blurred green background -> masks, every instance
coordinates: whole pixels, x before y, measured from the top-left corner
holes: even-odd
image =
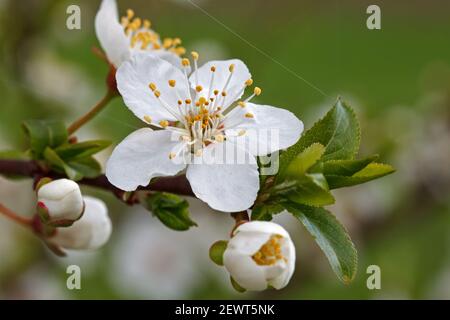
[[[163,36],[180,37],[186,49],[200,51],[201,60],[239,58],[249,66],[256,84],[264,89],[259,101],[291,110],[309,127],[341,96],[354,107],[362,126],[362,154],[379,153],[383,161],[394,165],[398,170],[395,174],[370,183],[336,192],[337,204],[329,208],[344,222],[356,244],[360,256],[358,276],[352,284],[346,286],[339,283],[318,247],[298,223],[283,214],[275,220],[287,227],[296,242],[298,260],[296,272],[290,284],[284,290],[239,294],[232,290],[225,271],[208,261],[207,250],[212,241],[226,238],[232,224],[228,215],[213,212],[200,202],[192,200],[192,215],[200,227],[182,233],[169,230],[142,208],[127,208],[107,193],[87,188],[84,193],[98,196],[107,202],[114,224],[112,240],[101,250],[91,253],[72,253],[65,259],[53,257],[32,234],[0,217],[0,298],[62,299],[93,298],[166,298],[383,299],[450,298],[450,1],[368,1],[364,0],[324,1],[193,0],[196,6],[186,0],[118,1],[121,13],[132,7],[138,16],[151,19],[155,30]],[[107,66],[92,53],[91,48],[98,45],[94,30],[94,16],[101,1],[0,0],[0,149],[22,148],[26,146],[20,125],[23,120],[33,118],[63,118],[67,123],[85,112],[104,94]],[[104,138],[118,142],[141,124],[123,104],[119,98],[80,132],[79,139]],[[23,214],[31,214],[35,199],[28,180],[10,181],[0,177],[0,201]],[[72,263],[82,267],[82,290],[66,290],[66,267]],[[72,3],[81,7],[81,30],[67,30],[66,25],[66,9]],[[371,3],[381,6],[382,30],[368,30],[366,9]],[[368,290],[366,268],[372,264],[381,266],[382,290]],[[108,157],[109,149],[98,157],[103,163]]]

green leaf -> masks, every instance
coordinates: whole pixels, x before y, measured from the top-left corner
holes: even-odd
[[[47,147],[54,148],[66,142],[68,135],[67,131],[63,122],[59,121],[49,120],[28,120],[23,123],[23,128],[29,140],[30,146],[32,152],[35,157],[40,158]]]
[[[75,160],[85,158],[95,154],[101,151],[110,146],[111,142],[104,140],[94,140],[90,141],[87,141],[79,143],[71,144],[66,144],[62,145],[55,149],[55,150],[61,158],[66,160],[68,159]]]
[[[331,160],[324,163],[322,169],[324,175],[331,175],[350,176],[365,168],[368,165],[378,159],[378,155],[375,155],[361,159],[353,160]]]
[[[283,174],[293,159],[306,148],[314,143],[320,143],[325,147],[325,151],[322,157],[322,161],[341,159],[353,159],[359,149],[360,137],[360,131],[359,124],[352,109],[339,99],[333,108],[320,120],[313,125],[314,126],[304,133],[297,143],[281,154],[280,159],[279,174]]]
[[[51,166],[54,169],[58,172],[66,174],[68,178],[72,180],[77,181],[83,178],[83,175],[79,172],[64,162],[54,150],[48,147],[44,151],[43,155],[44,157],[48,162]]]
[[[317,161],[321,158],[325,151],[325,147],[319,143],[314,143],[308,147],[304,150],[296,157],[291,161],[285,172],[283,176],[279,176],[279,179],[281,179],[285,176],[296,177],[304,175],[311,167],[315,165]]]
[[[0,159],[3,160],[28,160],[30,159],[27,153],[21,151],[11,150],[3,150],[1,151],[0,152]]]
[[[334,189],[338,188],[351,186],[361,184],[366,182],[372,180],[382,177],[395,172],[395,169],[391,166],[386,164],[376,163],[371,163],[363,169],[359,171],[351,176],[329,175],[326,176],[330,189]]]
[[[346,284],[350,283],[355,277],[357,269],[357,253],[355,247],[350,238],[345,228],[336,218],[332,213],[322,208],[318,208],[301,205],[288,202],[284,204],[286,209],[302,222],[305,227],[313,237],[326,256],[333,270],[339,279]]]
[[[190,219],[188,209],[189,205],[187,201],[176,195],[163,192],[155,192],[155,193],[148,195],[141,203],[156,216],[163,224],[172,229],[182,231],[189,229],[192,226],[198,226],[195,222]]]
[[[255,205],[252,209],[251,216],[251,220],[269,221],[272,220],[272,216],[281,212],[285,209],[282,205],[274,203],[270,204],[269,203],[265,203],[263,204]]]
[[[102,170],[100,163],[94,158],[92,157],[86,157],[81,159],[73,161],[68,162],[67,165],[74,170],[84,177],[90,178],[94,178],[100,175]]]
[[[217,241],[210,247],[209,252],[209,256],[212,261],[216,264],[220,266],[223,266],[223,255],[225,250],[226,250],[228,243],[228,241],[222,240],[218,241]]]
[[[300,177],[296,181],[295,188],[286,191],[285,196],[290,200],[295,202],[312,206],[323,206],[332,204],[336,201],[333,196],[329,191],[328,183],[323,174],[319,173],[312,174],[306,174]]]

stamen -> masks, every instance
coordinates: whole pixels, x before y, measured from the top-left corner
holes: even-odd
[[[130,21],[132,19],[134,15],[134,11],[131,9],[127,9],[126,14],[127,12],[127,17]]]
[[[195,89],[196,89],[197,92],[201,92],[203,89],[204,88],[200,85],[197,85]]]
[[[161,127],[166,128],[169,124],[170,123],[166,120],[161,120],[159,123]]]
[[[151,83],[150,82],[149,87],[151,90],[151,91],[155,91],[156,89],[156,84],[155,83]]]
[[[245,84],[247,86],[251,86],[253,84],[253,80],[251,78],[247,80],[246,79]]]
[[[169,80],[168,82],[170,87],[175,87],[176,83],[176,80]]]
[[[190,62],[187,58],[183,58],[182,60],[182,64],[185,68],[186,67],[190,66]]]
[[[176,157],[176,154],[172,152],[170,153],[169,154],[169,159],[171,160]]]
[[[251,113],[246,113],[245,116],[247,118],[254,118],[254,115]]]
[[[257,87],[255,87],[254,90],[254,94],[257,96],[259,96],[262,92],[261,88]]]
[[[243,101],[239,101],[238,104],[241,108],[245,108],[246,106],[245,102]]]
[[[143,117],[144,119],[147,123],[151,124],[152,120],[152,118],[150,116],[146,115]]]

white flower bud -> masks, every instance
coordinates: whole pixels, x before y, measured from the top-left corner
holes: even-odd
[[[38,201],[44,204],[48,212],[50,221],[65,220],[77,220],[83,212],[83,207],[84,207],[82,195],[78,184],[71,180],[65,179],[58,179],[60,180],[55,180],[48,183],[39,188],[38,193]]]
[[[73,226],[62,228],[57,228],[55,235],[49,238],[48,241],[56,245],[69,249],[78,249],[82,250],[91,249],[97,249],[104,245],[108,241],[112,231],[112,224],[107,212],[107,208],[104,202],[98,199],[86,196],[84,197],[85,209],[83,216],[78,220],[74,222]]]
[[[242,224],[234,231],[233,236],[229,241],[223,257],[224,265],[234,280],[244,289],[257,291],[264,290],[271,286],[276,289],[280,289],[286,286],[291,278],[295,268],[295,248],[289,235],[285,229],[279,225],[271,222],[255,221]]]

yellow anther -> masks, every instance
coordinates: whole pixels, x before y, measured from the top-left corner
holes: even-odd
[[[165,38],[163,41],[163,47],[167,49],[167,48],[171,47],[173,43],[173,39],[171,38]]]
[[[139,29],[140,28],[142,24],[142,20],[139,18],[135,18],[132,22],[133,26],[135,29]]]
[[[173,48],[173,52],[179,56],[181,56],[185,54],[186,53],[186,49],[183,47],[178,47],[174,49]]]
[[[150,82],[149,87],[152,91],[155,91],[156,90],[156,86],[155,83],[151,83]]]
[[[161,94],[160,91],[156,90],[155,89],[154,94],[157,98],[159,98]]]
[[[253,80],[251,79],[249,79],[245,81],[245,85],[247,86],[251,86],[253,84]]]
[[[126,14],[127,12],[127,17],[129,20],[133,18],[134,14],[134,11],[131,9],[127,9]]]
[[[192,56],[194,60],[198,60],[199,56],[198,52],[194,51],[191,52],[191,56]]]
[[[153,49],[157,50],[161,49],[161,48],[160,44],[156,43],[153,44]]]
[[[200,105],[201,104],[197,101],[195,104],[195,106],[199,107]]]
[[[214,95],[218,95],[219,91],[220,90],[215,90],[213,91]]]
[[[215,141],[219,142],[223,142],[225,139],[224,135],[218,134],[220,135],[216,135],[215,137]]]
[[[159,123],[161,127],[166,128],[169,124],[170,123],[166,120],[161,120]]]
[[[122,17],[121,20],[121,24],[123,27],[127,27],[127,26],[129,23],[129,21],[127,17]]]
[[[151,26],[151,22],[152,21],[145,19],[143,23],[143,25],[145,29],[149,29]]]
[[[170,153],[169,154],[169,159],[171,159],[171,160],[176,157],[176,154],[172,152]]]
[[[181,140],[185,141],[186,142],[192,141],[190,140],[192,139],[188,136],[184,135],[185,136],[181,136]]]
[[[201,92],[203,89],[204,88],[200,85],[197,85],[195,89],[196,89],[197,92]]]
[[[283,238],[278,235],[273,235],[259,250],[259,251],[252,255],[252,259],[259,265],[266,265],[266,266],[275,264],[277,261],[282,260],[287,261],[282,254],[281,249],[280,240]]]
[[[175,87],[176,83],[176,80],[169,80],[168,82],[170,87]]]
[[[211,66],[210,70],[213,72],[217,71],[216,70],[216,67],[215,66]]]
[[[186,58],[183,58],[182,61],[182,65],[186,67],[190,65],[190,61]]]
[[[251,113],[246,113],[245,116],[247,118],[254,118],[254,115]]]
[[[177,101],[178,105],[182,105],[183,101],[182,103],[182,100],[179,100]]]
[[[191,102],[191,99],[186,99],[185,102],[187,104],[191,104],[192,100]]]
[[[254,89],[254,93],[257,97],[258,96],[260,95],[262,91],[261,88],[257,87],[255,87]]]
[[[227,95],[225,91],[222,91],[221,95],[224,97]]]
[[[198,149],[195,153],[195,155],[199,157],[202,156],[203,151],[201,150],[203,149]]]
[[[150,116],[146,115],[143,117],[146,122],[150,124],[152,122],[152,118]]]
[[[206,99],[207,98],[201,97],[199,99],[199,103],[201,104],[205,104],[207,102]]]
[[[182,42],[180,38],[174,38],[173,41],[173,45],[176,46],[181,44]]]
[[[235,67],[234,63],[233,65],[232,63],[229,67],[229,71],[232,72],[234,71]]]
[[[241,136],[245,135],[246,134],[246,130],[243,130],[243,129],[239,131],[238,135]]]
[[[245,108],[246,105],[244,101],[239,101],[238,104],[241,108]]]

